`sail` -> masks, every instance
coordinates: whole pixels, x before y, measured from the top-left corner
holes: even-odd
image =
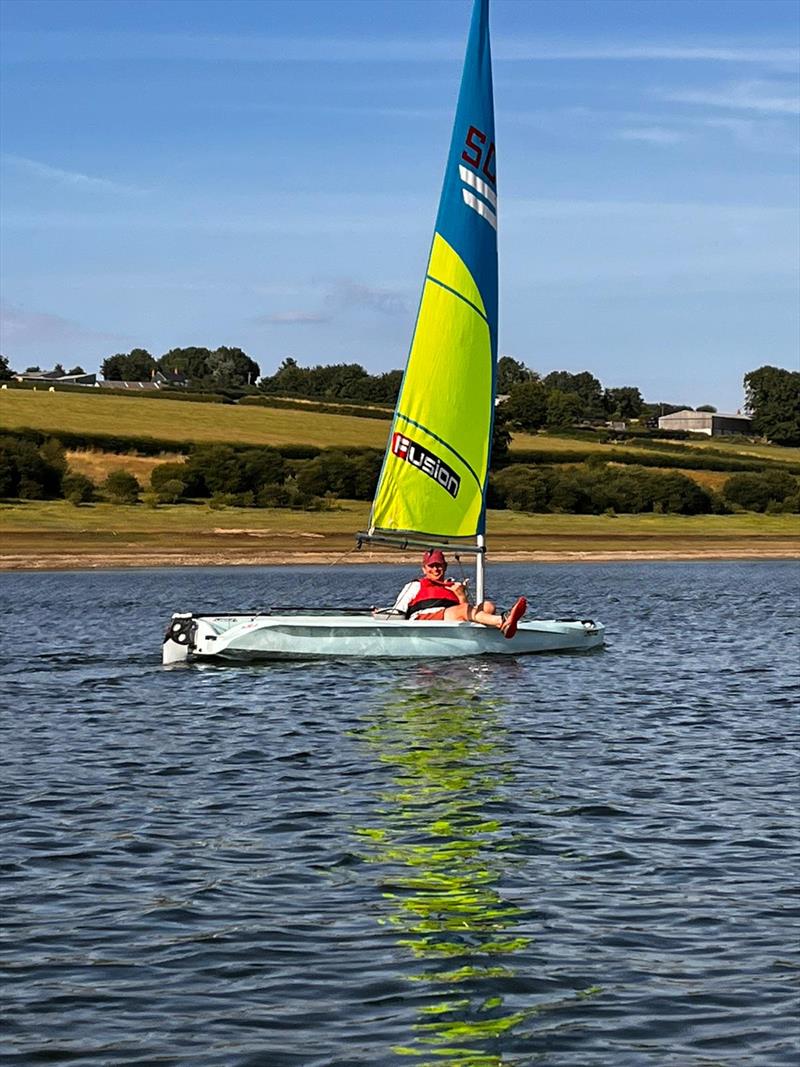
[[[384,462],[371,513],[369,535],[424,534],[431,540],[472,538],[484,532],[486,488],[493,422],[497,344],[497,209],[494,116],[487,0],[475,0],[463,75],[437,219],[415,328]]]

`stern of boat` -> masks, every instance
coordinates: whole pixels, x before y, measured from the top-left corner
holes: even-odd
[[[162,646],[162,664],[166,666],[187,662],[190,653],[193,649],[197,626],[194,617],[191,613],[174,613],[165,633]]]

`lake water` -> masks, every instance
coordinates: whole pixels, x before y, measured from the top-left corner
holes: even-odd
[[[304,603],[351,605],[389,602],[411,571],[399,568],[200,569],[0,575],[2,722],[2,912],[4,928],[3,1063],[239,1065],[243,1067],[585,1065],[786,1065],[798,1062],[798,939],[797,707],[798,703],[797,566],[789,562],[493,567],[489,590],[504,602],[527,593],[536,615],[593,615],[609,628],[604,652],[502,661],[284,663],[251,667],[160,667],[160,638],[171,610],[230,610]]]

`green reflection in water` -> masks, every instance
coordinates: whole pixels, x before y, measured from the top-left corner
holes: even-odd
[[[499,886],[512,861],[506,853],[514,845],[497,812],[502,804],[502,791],[514,781],[513,763],[504,730],[499,700],[486,693],[491,682],[481,667],[451,666],[443,671],[420,670],[411,683],[375,713],[359,736],[391,771],[393,786],[379,797],[377,824],[359,829],[368,861],[381,866],[379,886],[390,907],[382,920],[397,929],[398,943],[423,965],[409,977],[425,1002],[419,1011],[412,1043],[393,1050],[444,1067],[494,1067],[515,1062],[499,1050],[500,1039],[537,1011],[535,1007],[509,1011],[501,989],[514,974],[513,955],[531,942],[517,930],[522,910],[503,896]]]

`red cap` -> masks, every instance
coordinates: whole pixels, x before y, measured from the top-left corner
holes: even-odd
[[[439,563],[446,566],[446,560],[442,551],[438,549],[432,549],[425,552],[422,559],[423,564],[427,565]]]

